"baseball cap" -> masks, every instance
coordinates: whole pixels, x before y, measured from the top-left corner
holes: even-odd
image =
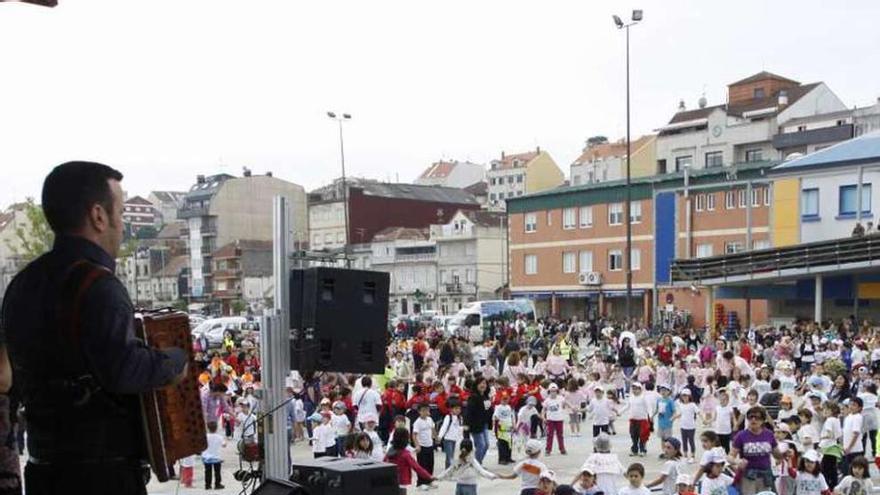
[[[688,396],[692,395],[691,389],[685,388],[681,390],[680,395],[688,395]]]
[[[596,475],[596,469],[593,463],[587,461],[581,466],[580,471],[588,473],[592,475]]]
[[[537,405],[537,399],[533,396],[529,396],[526,401],[527,405],[531,405],[533,406]]]
[[[791,431],[789,425],[783,422],[777,422],[775,426],[776,431],[781,431],[786,433],[790,433]]]
[[[548,391],[558,391],[558,385],[554,383],[551,383],[548,388]]]
[[[676,479],[676,484],[678,484],[691,485],[693,480],[691,476],[687,474],[679,474]]]
[[[803,454],[803,459],[813,462],[820,462],[821,460],[821,456],[816,450],[812,449],[809,450]]]
[[[536,454],[540,453],[543,446],[542,442],[536,439],[531,439],[527,441],[525,448],[526,453],[531,454]]]
[[[723,450],[712,450],[709,454],[707,459],[708,463],[713,464],[719,463],[722,464],[726,462],[726,458]]]
[[[555,472],[551,470],[545,470],[540,473],[539,478],[541,479],[545,479],[551,481],[555,483],[556,479]]]

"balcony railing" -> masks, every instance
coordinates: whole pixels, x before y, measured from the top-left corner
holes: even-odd
[[[418,254],[397,254],[395,257],[395,261],[402,262],[409,262],[434,261],[438,258],[436,253],[420,253]]]
[[[178,214],[178,218],[182,219],[186,219],[196,217],[200,217],[207,216],[209,212],[209,208],[206,206],[201,207],[186,207],[179,210]]]
[[[773,272],[782,274],[783,270],[788,274],[818,272],[825,271],[829,268],[843,268],[880,263],[880,235],[875,234],[862,237],[854,237],[815,242],[791,246],[750,251],[740,253],[695,259],[682,259],[674,260],[671,265],[671,282],[697,282],[709,280],[720,280],[736,276],[773,276]]]
[[[234,288],[232,289],[219,290],[219,289],[213,291],[213,297],[220,299],[233,299],[241,297],[242,293],[241,289],[237,289]]]
[[[805,145],[847,140],[853,137],[853,124],[846,124],[830,127],[820,128],[794,132],[777,134],[773,136],[773,146],[777,149],[782,149]]]
[[[240,269],[226,269],[222,270],[218,269],[213,271],[213,276],[215,280],[224,279],[235,279],[240,277],[242,273]]]
[[[440,294],[447,294],[451,295],[456,294],[476,294],[476,285],[472,283],[457,283],[446,283],[440,284]]]

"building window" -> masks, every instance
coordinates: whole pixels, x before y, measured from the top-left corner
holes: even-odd
[[[771,195],[770,194],[770,186],[768,186],[763,189],[763,200],[764,206],[770,206]]]
[[[631,270],[640,270],[640,249],[633,248],[630,253],[631,259],[630,257]]]
[[[514,175],[513,177],[512,175],[507,177],[507,182],[508,184],[512,184],[514,181]]]
[[[517,191],[517,196],[521,196],[523,195],[523,191]]]
[[[707,211],[714,211],[715,209],[715,202],[716,198],[714,193],[708,193],[706,196],[706,207]]]
[[[709,257],[713,255],[713,245],[710,243],[706,243],[704,244],[698,244],[696,247],[696,258],[702,258]]]
[[[575,186],[580,185],[581,177],[580,175],[574,175],[572,178],[572,184],[575,185]]]
[[[618,249],[609,250],[608,255],[608,267],[610,271],[619,271],[623,269],[622,251]]]
[[[494,202],[496,198],[496,197],[495,193],[490,193],[489,197],[490,201]]]
[[[805,125],[800,125],[797,127],[797,131],[800,132],[804,132],[807,130],[807,126]]]
[[[715,151],[713,152],[709,152],[705,154],[705,158],[706,168],[715,168],[723,166],[723,151]]]
[[[474,281],[474,270],[470,269],[466,269],[466,275],[465,279],[466,283],[473,283]]]
[[[746,150],[745,155],[745,162],[757,162],[763,160],[763,149],[749,149],[751,150]]]
[[[740,252],[744,250],[743,243],[739,241],[725,242],[725,254],[732,254]]]
[[[589,272],[593,271],[593,260],[592,251],[579,251],[579,271],[582,273]]]
[[[803,189],[802,194],[801,211],[802,217],[814,217],[818,218],[819,214],[819,190],[815,187],[810,189]]]
[[[580,207],[579,214],[579,222],[580,228],[587,228],[592,227],[593,224],[592,207],[588,206],[583,206],[585,207]]]
[[[525,215],[525,232],[527,233],[536,232],[537,223],[536,214],[534,213],[529,213]]]
[[[685,156],[675,157],[675,171],[678,172],[683,171],[685,167],[689,167],[692,166],[693,158],[690,154]]]
[[[767,249],[770,248],[770,244],[769,240],[763,239],[761,240],[753,240],[752,245],[752,249],[755,250]]]
[[[841,186],[839,190],[839,215],[856,215],[858,207],[858,185],[848,185],[846,186]],[[871,184],[862,184],[861,209],[863,214],[871,214]]]
[[[345,243],[344,234],[344,232],[338,232],[336,235],[336,242],[340,244],[341,244]]]
[[[736,208],[736,197],[734,191],[725,191],[725,208],[729,210]]]
[[[522,183],[523,181],[523,174],[520,174],[516,176],[516,182],[518,183]]]
[[[631,223],[640,223],[642,219],[642,215],[641,204],[640,202],[630,202],[630,219]]]
[[[759,188],[753,188],[751,192],[751,205],[752,207],[756,207],[760,206],[761,202],[761,189]]]
[[[744,209],[747,205],[747,197],[746,190],[742,189],[738,191],[739,201],[739,207]]]
[[[525,275],[533,275],[537,274],[537,255],[525,255]]]
[[[755,99],[764,98],[765,96],[765,92],[763,87],[755,87],[753,91],[753,96]]]
[[[548,210],[546,214],[546,222],[548,226],[551,226],[552,224],[552,210]]]
[[[576,273],[576,256],[574,252],[563,252],[563,273]]]
[[[563,211],[563,229],[568,230],[575,229],[577,225],[577,212],[575,208],[565,208]]]
[[[612,203],[608,205],[608,225],[621,225],[623,222],[623,203]]]
[[[695,209],[698,213],[699,212],[703,211],[705,207],[705,195],[701,194],[699,194],[695,196]]]

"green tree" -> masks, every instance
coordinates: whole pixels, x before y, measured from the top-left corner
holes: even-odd
[[[234,315],[239,315],[246,310],[247,306],[244,300],[239,299],[231,302],[231,310]]]
[[[26,263],[36,258],[51,249],[54,241],[54,235],[44,215],[42,208],[36,205],[33,198],[27,198],[23,208],[26,221],[22,225],[16,226],[14,240],[7,243],[9,248]]]
[[[188,306],[186,301],[182,299],[177,299],[172,305],[173,308],[177,310],[186,312],[188,310]]]
[[[155,227],[149,226],[145,226],[137,230],[135,238],[142,240],[145,239],[154,239],[158,236],[158,232]]]

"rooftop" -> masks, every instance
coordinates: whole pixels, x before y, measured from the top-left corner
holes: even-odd
[[[751,83],[768,79],[773,79],[794,84],[797,85],[801,83],[767,71],[762,71],[760,72],[748,77],[730,84],[727,86],[734,86]]]
[[[189,257],[184,255],[176,256],[170,259],[164,267],[156,273],[155,277],[177,277],[182,269],[186,267],[189,261]]]
[[[580,156],[574,161],[573,165],[579,165],[609,158],[626,157],[626,142],[624,138],[615,142],[603,143],[586,148]],[[650,142],[654,135],[646,135],[638,138],[632,142],[631,147],[634,153],[638,152],[641,148]]]
[[[503,212],[480,210],[463,210],[462,213],[476,225],[484,227],[497,227],[502,225],[507,215]]]
[[[253,240],[237,240],[223,246],[216,250],[213,254],[214,259],[229,258],[233,258],[238,256],[240,251],[273,251],[273,241]]]
[[[442,179],[448,177],[459,165],[480,166],[480,165],[468,162],[460,162],[456,160],[450,161],[445,161],[441,160],[432,164],[420,175],[419,179]]]
[[[464,188],[463,190],[469,194],[476,196],[484,196],[488,194],[488,183],[485,181],[480,181]]]
[[[514,168],[527,166],[526,165],[540,155],[540,148],[536,149],[538,150],[515,154],[506,154],[502,151],[502,157],[498,160],[494,160],[491,162],[493,170]]]
[[[123,204],[130,205],[148,205],[152,206],[152,203],[146,199],[140,196],[135,196],[126,200]]]
[[[844,141],[807,155],[787,161],[773,168],[774,173],[823,167],[853,165],[862,163],[880,162],[880,131],[875,131],[850,140]]]
[[[213,196],[219,189],[226,180],[235,178],[234,176],[227,174],[217,174],[210,176],[199,176],[196,183],[189,190],[186,195],[186,200],[198,200]]]
[[[462,189],[442,186],[434,186],[398,183],[380,183],[363,183],[351,188],[356,189],[361,189],[364,195],[400,199],[416,200],[420,201],[469,205],[474,205],[478,204],[475,198]]]
[[[376,233],[373,238],[373,242],[383,242],[399,240],[429,240],[429,230],[425,229],[401,227],[388,227]]]
[[[160,202],[165,203],[176,203],[183,200],[182,199],[186,196],[187,192],[163,191],[152,191],[152,195],[156,197]]]

